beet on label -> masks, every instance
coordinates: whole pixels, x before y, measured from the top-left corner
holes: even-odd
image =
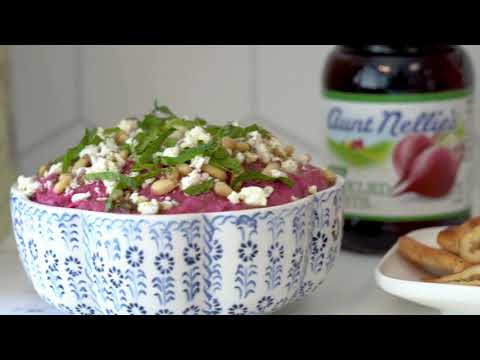
[[[407,221],[425,221],[455,217],[471,208],[470,172],[472,164],[473,103],[472,91],[466,90],[445,92],[411,95],[372,95],[329,91],[325,92],[324,118],[326,122],[330,169],[346,177],[345,196],[345,210],[347,218],[396,222]]]

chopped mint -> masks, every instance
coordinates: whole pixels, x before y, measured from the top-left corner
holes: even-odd
[[[110,128],[104,129],[104,134],[108,136],[109,135],[116,134],[121,131],[121,129],[117,127],[112,127],[114,128]]]
[[[286,177],[282,177],[276,178],[265,175],[259,172],[249,171],[250,172],[245,172],[234,178],[231,184],[233,189],[239,190],[243,182],[248,181],[279,181],[283,183],[289,187],[292,187],[294,183],[290,178]]]
[[[131,189],[129,188],[137,189],[142,184],[135,178],[130,177],[114,172],[100,172],[98,173],[93,173],[85,175],[85,180],[88,181],[103,180],[116,182],[120,189]]]
[[[204,182],[194,185],[191,186],[184,191],[187,195],[192,196],[197,196],[204,193],[208,192],[213,188],[214,184],[214,181],[215,180],[211,179]]]
[[[97,134],[97,129],[86,129],[85,134],[78,145],[68,150],[63,157],[56,160],[62,161],[62,172],[66,173],[71,165],[78,160],[80,152],[88,145],[98,145],[102,140]]]
[[[161,157],[161,162],[167,165],[178,165],[183,164],[191,160],[197,156],[201,156],[207,154],[211,151],[215,149],[219,145],[212,143],[202,144],[196,147],[184,150],[178,157]]]
[[[175,130],[172,128],[165,130],[162,132],[156,134],[156,138],[149,143],[139,157],[138,161],[143,162],[148,162],[153,160],[153,155],[160,150],[164,142]]]

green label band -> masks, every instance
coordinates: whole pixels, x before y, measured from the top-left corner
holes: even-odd
[[[449,213],[437,214],[433,215],[415,216],[408,216],[402,217],[396,216],[388,217],[390,216],[361,215],[359,214],[345,213],[345,219],[351,220],[355,220],[377,222],[389,222],[393,223],[408,222],[418,222],[435,221],[469,217],[471,214],[471,209],[465,209],[465,210]]]
[[[354,102],[385,103],[407,103],[443,101],[465,98],[473,94],[473,89],[463,89],[461,90],[457,90],[441,92],[431,93],[407,94],[397,95],[399,94],[369,94],[353,93],[337,91],[324,91],[323,96],[328,99],[335,100]]]

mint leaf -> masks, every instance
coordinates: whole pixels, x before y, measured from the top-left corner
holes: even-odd
[[[191,160],[197,156],[208,154],[212,149],[217,147],[217,145],[213,143],[209,143],[207,144],[203,144],[196,147],[184,150],[178,157],[162,157],[161,162],[167,165],[176,165],[183,164]]]
[[[114,128],[110,128],[104,129],[104,134],[108,136],[109,135],[115,134],[121,131],[121,129],[117,127],[112,127]]]
[[[249,126],[244,129],[247,135],[249,132],[258,131],[263,137],[267,138],[270,138],[271,136],[271,135],[268,131],[256,124],[254,124]]]
[[[208,192],[213,188],[214,184],[214,181],[215,180],[211,179],[204,182],[191,186],[184,191],[187,195],[192,196],[197,196],[204,193]]]
[[[140,187],[141,183],[135,178],[130,177],[123,175],[119,173],[111,172],[102,172],[98,173],[93,173],[85,175],[85,180],[88,181],[103,180],[116,182],[119,189],[136,189]]]
[[[141,162],[149,162],[153,160],[153,155],[160,150],[164,142],[175,130],[173,129],[169,129],[157,134],[157,135],[155,139],[151,141],[140,156],[138,160]]]
[[[144,118],[139,124],[139,127],[145,131],[153,128],[163,126],[166,120],[167,119],[164,119],[160,118],[153,114],[147,114]]]
[[[78,145],[72,148],[68,149],[64,156],[58,160],[62,159],[62,172],[66,173],[71,165],[77,160],[78,160],[80,152],[88,145],[98,145],[103,140],[98,136],[96,134],[98,129],[86,129],[83,137]]]
[[[239,161],[233,158],[229,157],[228,158],[222,159],[210,159],[210,164],[214,166],[215,166],[227,171],[231,171],[235,174],[237,174],[241,172],[241,165]]]
[[[167,148],[173,147],[177,144],[177,140],[173,138],[167,138],[164,143],[164,147]]]
[[[250,171],[252,172],[245,172],[234,178],[231,185],[234,190],[239,190],[241,186],[244,181],[279,181],[283,183],[289,187],[292,187],[294,183],[290,178],[286,177],[282,177],[276,178],[268,176],[258,172]]]
[[[113,202],[115,198],[116,197],[122,194],[120,192],[121,190],[118,185],[113,188],[111,193],[108,198],[105,205],[105,210],[108,212],[112,210],[113,208]]]

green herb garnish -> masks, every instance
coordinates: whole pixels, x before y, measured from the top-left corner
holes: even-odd
[[[120,132],[121,130],[121,129],[117,127],[112,127],[114,128],[110,128],[104,129],[104,134],[108,136],[109,135],[116,134]]]
[[[102,140],[97,134],[97,129],[86,129],[85,134],[78,145],[68,150],[63,157],[57,159],[57,162],[62,160],[62,172],[66,173],[71,165],[78,160],[80,152],[88,145],[98,145]]]
[[[211,151],[216,149],[218,145],[213,143],[206,144],[202,144],[195,147],[184,150],[178,157],[162,157],[161,162],[166,165],[178,165],[183,164],[191,160],[197,156],[201,156],[207,154]]]
[[[171,128],[157,134],[155,139],[148,144],[148,145],[141,154],[138,159],[141,162],[148,162],[153,160],[153,155],[160,150],[164,142],[175,130]]]
[[[211,179],[204,182],[191,186],[184,191],[187,195],[192,196],[197,196],[204,193],[208,192],[213,188],[214,184],[214,181],[215,180]]]
[[[290,178],[286,177],[280,177],[276,178],[269,176],[263,174],[259,172],[249,171],[250,172],[245,172],[234,178],[231,184],[234,190],[240,190],[241,184],[245,181],[279,181],[283,183],[289,187],[292,187],[294,183]]]
[[[135,178],[126,176],[119,173],[113,172],[101,172],[97,173],[93,173],[85,175],[85,180],[88,181],[103,180],[116,182],[121,190],[125,189],[129,189],[131,188],[136,189],[140,187],[141,183]]]

